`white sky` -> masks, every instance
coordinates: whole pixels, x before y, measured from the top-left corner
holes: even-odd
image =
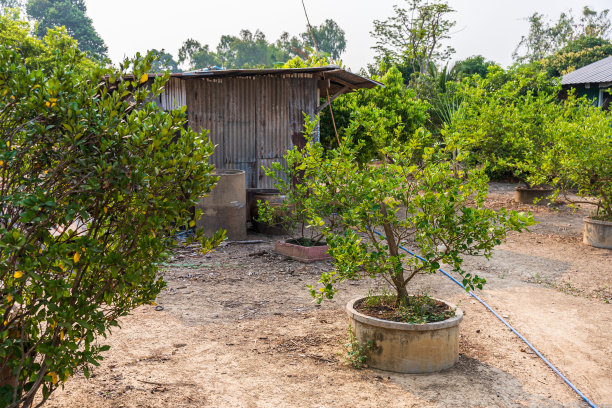
[[[269,42],[275,41],[284,30],[295,36],[304,30],[306,26],[301,0],[235,0],[231,1],[179,0],[170,1],[154,0],[85,0],[88,11],[96,29],[108,46],[111,59],[116,62],[127,56],[153,48],[164,49],[177,58],[178,50],[186,38],[193,38],[215,49],[222,34],[237,35],[241,29],[262,30]],[[535,12],[540,12],[556,20],[561,12],[572,8],[574,16],[578,16],[584,6],[588,5],[598,11],[612,7],[612,0],[448,0],[448,4],[457,11],[451,16],[458,22],[449,44],[457,50],[452,59],[462,59],[472,55],[480,54],[505,66],[511,64],[511,54],[523,35],[527,33],[528,25],[524,18]],[[403,0],[305,0],[311,23],[316,26],[328,18],[334,19],[345,32],[347,40],[347,50],[343,56],[343,62],[355,72],[372,61],[374,54],[370,47],[375,43],[369,33],[373,27],[373,19],[383,20],[392,15],[394,4],[402,4]]]

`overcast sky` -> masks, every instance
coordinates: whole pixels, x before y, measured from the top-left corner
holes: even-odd
[[[177,0],[172,1],[152,0],[86,0],[89,15],[92,19],[95,27],[108,46],[111,59],[116,62],[127,56],[153,48],[164,49],[177,57],[178,49],[186,38],[193,38],[215,49],[222,34],[237,35],[241,29],[262,30],[269,42],[275,41],[284,30],[294,35],[304,31],[306,24],[301,0],[235,0],[231,1]],[[457,11],[450,16],[458,22],[448,43],[456,49],[453,59],[462,59],[472,55],[480,54],[505,66],[512,63],[511,55],[521,36],[527,33],[528,25],[524,18],[537,11],[557,20],[561,12],[572,8],[576,17],[587,4],[598,11],[612,7],[612,0],[449,0],[448,4]],[[316,26],[328,18],[335,20],[346,33],[347,50],[342,59],[349,68],[356,71],[372,62],[374,54],[370,47],[375,44],[369,33],[373,27],[373,19],[383,20],[393,14],[393,4],[402,4],[400,0],[305,0],[311,23]]]

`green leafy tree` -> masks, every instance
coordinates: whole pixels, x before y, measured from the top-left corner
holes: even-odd
[[[221,61],[218,55],[213,51],[211,51],[208,45],[202,45],[197,41],[193,39],[187,39],[183,44],[179,50],[179,57],[178,64],[182,64],[188,61],[189,69],[193,70],[205,68],[207,67],[221,65]]]
[[[27,64],[23,52],[13,44],[1,43],[0,49],[0,272],[0,372],[9,379],[0,386],[0,406],[31,407],[36,397],[46,399],[71,376],[82,369],[87,377],[90,365],[97,365],[105,350],[104,339],[118,323],[118,319],[140,305],[151,303],[165,284],[158,275],[158,266],[175,243],[173,237],[178,230],[193,225],[191,210],[200,196],[211,190],[216,181],[208,161],[213,149],[205,135],[185,128],[185,109],[163,113],[150,99],[160,93],[169,74],[149,80],[147,73],[151,68],[153,55],[124,61],[118,71],[98,68],[81,71],[84,55],[74,46],[61,49],[40,69]],[[222,234],[209,241],[196,235],[206,251],[222,239]],[[125,77],[131,65],[133,76]]]
[[[21,10],[24,6],[24,0],[0,0],[0,14],[5,14],[8,10],[9,9],[16,9]]]
[[[414,140],[416,135],[424,136],[414,131],[425,125],[428,117],[429,104],[417,98],[414,90],[404,85],[402,74],[396,67],[392,67],[381,77],[374,76],[373,79],[381,82],[385,86],[366,90],[361,90],[338,97],[333,103],[332,109],[339,138],[343,138],[347,132],[354,134],[356,139],[361,142],[358,156],[361,162],[366,162],[378,158],[377,143],[386,143],[379,137],[378,133],[384,133],[388,139],[396,139],[406,143]],[[321,115],[321,142],[329,148],[338,146],[330,111],[326,108]],[[382,127],[374,128],[363,125],[377,122]],[[419,139],[419,143],[428,143],[423,139]]]
[[[469,288],[481,288],[485,280],[462,269],[463,255],[491,255],[493,248],[504,240],[508,230],[521,231],[533,223],[532,217],[505,210],[496,211],[483,208],[487,190],[487,180],[482,170],[459,171],[455,162],[448,159],[450,150],[459,146],[427,148],[419,161],[413,160],[422,153],[415,152],[413,146],[392,142],[378,152],[383,159],[378,165],[361,165],[357,159],[356,139],[351,141],[350,136],[343,140],[337,149],[326,151],[321,144],[309,140],[303,150],[294,149],[294,156],[303,172],[309,195],[305,207],[313,209],[309,223],[323,229],[334,260],[334,270],[322,273],[318,288],[310,287],[311,294],[320,302],[324,298],[332,298],[337,291],[337,285],[346,280],[382,277],[395,289],[397,306],[406,306],[411,304],[407,286],[416,275],[435,273],[442,263],[446,263],[463,276],[463,283]],[[321,207],[334,208],[341,229],[331,228],[325,217],[317,212]],[[423,260],[400,251],[399,246],[406,242],[422,256]],[[378,128],[378,123],[365,124],[361,127]],[[379,236],[376,232],[384,233],[386,239]]]
[[[612,221],[612,155],[612,117],[609,112],[597,108],[586,98],[576,98],[572,95],[562,102],[563,115],[549,118],[549,132],[554,135],[555,143],[548,149],[542,152],[543,157],[536,169],[531,175],[531,183],[549,183],[556,187],[555,196],[560,194],[569,202],[575,204],[594,203],[597,207],[593,214],[594,218],[606,221]],[[575,199],[571,193],[576,193],[581,198]]]
[[[443,45],[444,40],[449,38],[451,29],[456,23],[448,19],[448,14],[455,11],[443,1],[428,2],[423,0],[406,0],[407,9],[394,5],[395,15],[383,21],[374,20],[374,30],[370,33],[376,40],[375,50],[379,59],[388,61],[393,64],[410,66],[412,73],[418,74],[416,83],[418,88],[420,78],[429,74],[430,65],[446,61],[455,52],[452,47]]]
[[[312,27],[312,35],[308,27],[305,32],[300,34],[301,40],[304,48],[308,47],[309,48],[314,49],[313,36],[319,52],[327,53],[332,59],[339,59],[342,54],[346,51],[346,42],[345,33],[333,19],[327,19],[321,25]]]
[[[547,21],[543,14],[535,13],[527,18],[529,25],[529,34],[522,37],[513,54],[513,58],[519,62],[536,62],[560,50],[583,37],[589,37],[605,39],[609,36],[612,26],[609,16],[609,10],[605,9],[599,13],[585,5],[581,16],[577,21],[570,10],[568,13],[562,13],[556,22]]]
[[[178,62],[174,60],[173,56],[169,53],[168,53],[163,49],[160,51],[154,49],[147,52],[153,55],[155,59],[151,67],[151,72],[164,72],[168,71],[174,73],[182,71],[178,67]]]
[[[223,66],[230,68],[254,67],[264,67],[268,61],[268,43],[263,33],[257,29],[254,34],[249,30],[244,29],[240,31],[239,36],[223,35],[217,47],[217,51]]]
[[[448,140],[457,143],[461,141],[469,153],[466,157],[466,164],[471,167],[478,166],[487,166],[487,172],[492,178],[497,179],[512,175],[530,186],[529,176],[540,166],[540,161],[545,151],[553,145],[556,135],[548,129],[550,120],[563,115],[556,98],[561,88],[555,81],[551,80],[542,72],[537,73],[529,67],[506,71],[499,67],[494,67],[485,78],[475,77],[462,83],[458,91],[462,104],[455,117],[442,132]]]
[[[487,76],[489,67],[500,65],[495,62],[486,60],[484,56],[480,55],[476,55],[467,58],[463,60],[458,61],[453,65],[452,70],[459,80],[465,77],[470,77],[477,74],[483,78]]]
[[[27,68],[31,70],[38,69],[45,69],[55,64],[57,53],[71,53],[72,49],[77,46],[77,42],[68,35],[65,28],[56,28],[48,30],[47,34],[41,39],[32,35],[30,26],[27,22],[20,19],[20,14],[16,9],[10,12],[0,16],[0,44],[13,48],[22,55],[22,63]],[[82,53],[74,58],[78,58],[78,62],[74,64],[73,69],[78,72],[82,73],[92,68],[96,65]]]
[[[583,36],[573,41],[555,53],[545,58],[541,61],[542,67],[550,77],[559,77],[575,70],[612,55],[612,41],[599,38]]]
[[[101,61],[107,59],[107,54],[108,48],[96,31],[91,20],[86,13],[86,6],[84,0],[27,0],[26,9],[29,16],[37,22],[36,33],[40,38],[44,37],[49,29],[64,26],[71,37],[75,38],[78,42],[79,49],[87,53],[89,57]]]

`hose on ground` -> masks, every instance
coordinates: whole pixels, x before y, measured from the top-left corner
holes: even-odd
[[[597,406],[592,402],[570,381],[551,363],[522,335],[485,302],[476,295],[470,290],[466,290],[465,286],[441,268],[438,270],[458,285],[479,302],[486,308],[505,325],[517,336],[539,357],[570,387],[592,408],[597,408]],[[425,259],[410,251],[401,245],[397,246],[412,256],[426,262]],[[377,231],[373,230],[374,233],[386,240],[385,236]]]

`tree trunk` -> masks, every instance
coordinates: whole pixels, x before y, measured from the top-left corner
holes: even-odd
[[[408,306],[408,294],[404,283],[403,266],[398,256],[399,252],[399,244],[395,239],[391,225],[387,222],[384,222],[383,225],[389,250],[389,254],[391,258],[395,258],[398,264],[394,266],[394,271],[392,272],[391,279],[394,284],[397,293],[396,306]],[[386,218],[388,213],[387,212],[385,204],[381,202],[381,213]]]

